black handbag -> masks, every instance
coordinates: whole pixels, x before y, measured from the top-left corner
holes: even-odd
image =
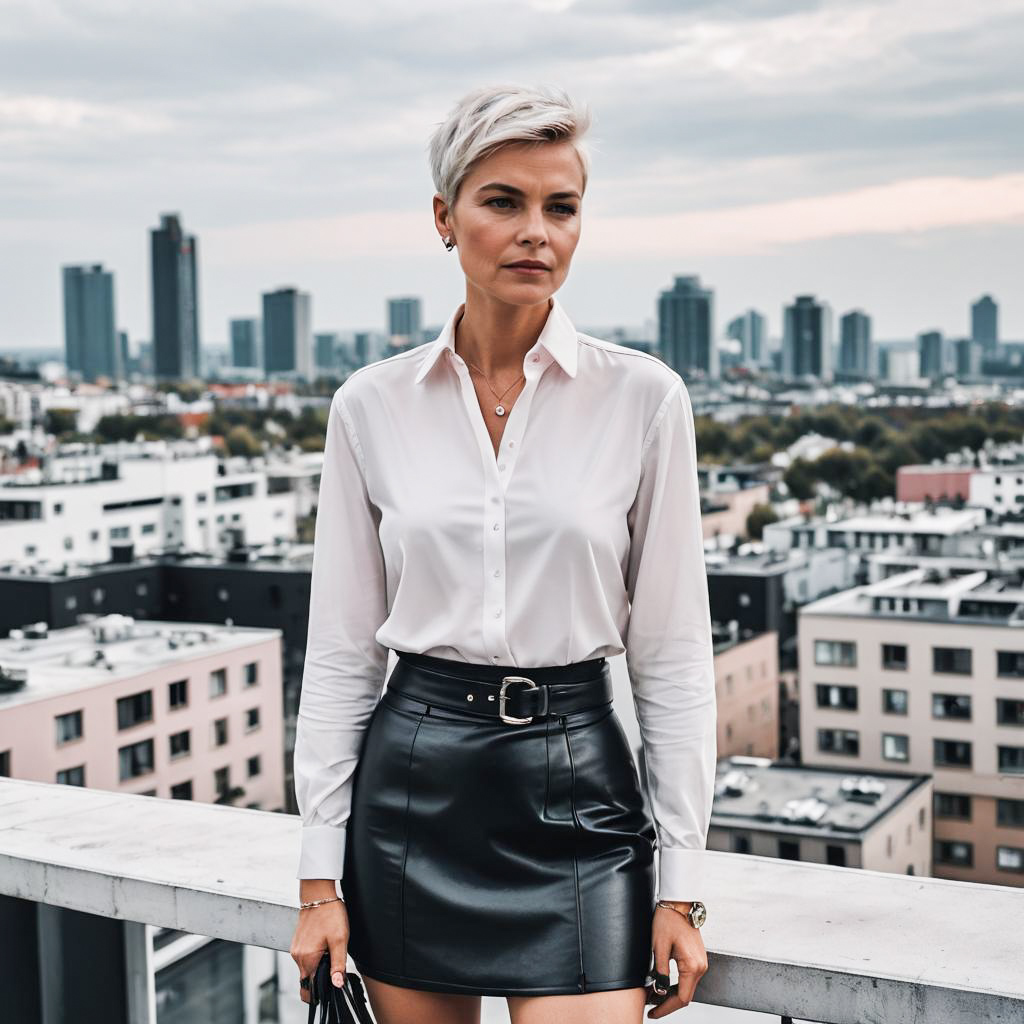
[[[368,1006],[364,986],[360,977],[355,971],[346,968],[344,984],[341,988],[335,987],[331,980],[331,958],[329,952],[324,952],[311,980],[310,989],[308,1024],[316,1024],[317,1011],[319,1007],[319,1024],[376,1024]]]

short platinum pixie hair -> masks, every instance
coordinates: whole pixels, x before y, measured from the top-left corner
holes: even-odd
[[[584,191],[590,168],[590,154],[582,137],[590,127],[592,116],[588,104],[572,99],[562,88],[546,85],[530,87],[512,84],[499,84],[478,88],[465,95],[452,109],[444,121],[439,123],[429,140],[429,157],[432,177],[436,190],[450,208],[454,204],[461,185],[474,163],[503,145],[516,142],[536,143],[570,141],[581,160]]]

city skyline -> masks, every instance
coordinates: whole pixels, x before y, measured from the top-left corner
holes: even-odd
[[[160,211],[179,211],[202,245],[200,338],[226,345],[229,319],[258,315],[261,292],[291,283],[315,296],[315,330],[383,325],[388,295],[421,295],[425,324],[439,324],[463,297],[463,274],[434,232],[425,144],[433,127],[466,89],[491,80],[554,81],[591,103],[593,170],[584,204],[582,240],[560,298],[578,323],[639,324],[655,317],[658,292],[677,275],[695,275],[715,293],[716,333],[750,307],[765,313],[769,337],[782,336],[782,308],[800,294],[816,294],[837,312],[865,309],[878,340],[914,337],[934,328],[953,338],[970,334],[969,304],[988,292],[1000,303],[1002,338],[1024,341],[1024,297],[1014,268],[1024,263],[1024,179],[1019,125],[1024,74],[1015,60],[1024,31],[1021,5],[998,0],[969,5],[761,2],[740,10],[712,1],[678,12],[659,2],[580,4],[535,0],[515,30],[481,42],[472,31],[445,33],[443,62],[428,41],[452,2],[427,11],[407,3],[390,3],[359,19],[315,2],[264,6],[241,17],[195,5],[119,18],[116,0],[80,0],[54,12],[14,0],[0,52],[6,75],[0,98],[0,261],[14,301],[0,307],[0,348],[58,347],[62,341],[60,266],[101,263],[118,277],[118,329],[149,340],[148,226]],[[182,75],[185,57],[202,69]]]

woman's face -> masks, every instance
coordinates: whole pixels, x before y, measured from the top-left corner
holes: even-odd
[[[529,305],[545,302],[563,284],[580,237],[583,173],[579,158],[569,142],[508,144],[477,163],[463,181],[453,208],[448,208],[437,195],[434,200],[435,221],[442,238],[453,235],[461,264],[469,283],[501,301],[514,305]],[[540,261],[546,269],[526,274],[507,265],[521,260]]]

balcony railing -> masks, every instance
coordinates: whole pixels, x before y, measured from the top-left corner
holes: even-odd
[[[749,855],[712,853],[705,901],[710,915],[702,930],[710,965],[696,992],[699,1002],[833,1024],[967,1024],[1024,1022],[1024,976],[1019,925],[1024,918],[1024,889],[802,863]],[[128,922],[140,922],[287,952],[296,920],[299,819],[290,815],[0,778],[0,894]]]

